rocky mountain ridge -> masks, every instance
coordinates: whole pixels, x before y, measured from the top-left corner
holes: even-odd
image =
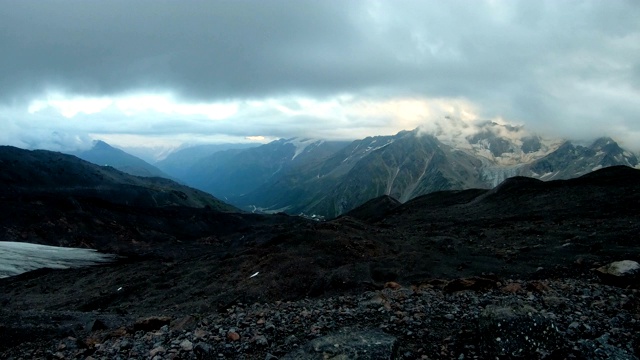
[[[637,167],[639,163],[635,154],[622,148],[612,139],[603,137],[590,144],[576,144],[567,140],[545,138],[527,131],[521,126],[507,125],[489,121],[471,123],[448,117],[428,128],[423,127],[389,136],[376,136],[350,142],[328,141],[313,139],[281,139],[264,145],[248,148],[244,145],[203,146],[184,149],[157,164],[171,176],[188,185],[207,192],[247,211],[267,213],[283,212],[320,219],[338,216],[378,196],[387,195],[404,202],[421,195],[436,191],[495,187],[509,177],[524,176],[545,180],[570,179],[607,166],[620,165]]]
[[[444,143],[436,136],[423,133],[419,128],[413,131],[404,131],[392,136],[371,137],[355,141],[327,157],[313,158],[303,164],[296,164],[267,179],[252,191],[242,195],[228,198],[230,202],[244,208],[287,212],[294,214],[314,214],[329,218],[340,215],[377,196],[388,195],[404,202],[421,195],[440,190],[460,190],[472,188],[491,188],[512,176],[527,176],[547,180],[574,178],[599,168],[616,165],[638,166],[638,159],[634,154],[621,148],[616,142],[608,138],[599,139],[589,146],[575,145],[568,141],[562,143],[546,141],[536,137],[524,136],[518,141],[508,141],[493,134],[489,136],[477,133],[468,139],[472,147],[460,148]],[[530,162],[511,165],[516,160]],[[485,157],[487,151],[491,151],[489,157]]]

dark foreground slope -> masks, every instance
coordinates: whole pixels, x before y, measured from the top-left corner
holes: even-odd
[[[126,205],[150,207],[176,206],[205,207],[223,211],[235,211],[238,210],[204,192],[184,186],[167,179],[155,177],[138,177],[127,174],[108,166],[100,166],[81,160],[74,156],[43,150],[30,151],[8,146],[0,146],[0,175],[1,195],[12,197],[17,195],[32,196],[49,196],[75,198],[91,198]]]
[[[639,260],[640,170],[614,166],[573,180],[545,182],[523,178],[511,178],[493,190],[472,190],[432,193],[400,205],[387,198],[371,202],[339,219],[322,223],[281,215],[268,217],[245,214],[223,214],[205,209],[157,209],[142,216],[130,207],[97,204],[81,209],[94,216],[75,216],[67,232],[72,233],[79,227],[107,229],[106,225],[94,224],[95,219],[120,226],[111,239],[122,253],[142,254],[111,265],[75,270],[41,270],[0,281],[1,298],[0,335],[12,339],[0,349],[8,357],[61,352],[61,356],[127,357],[136,358],[179,356],[183,358],[214,357],[265,359],[268,353],[281,356],[312,339],[343,329],[379,329],[399,340],[395,358],[427,358],[492,357],[499,354],[477,335],[480,315],[492,305],[530,307],[560,328],[562,342],[557,344],[558,358],[587,354],[579,341],[595,341],[608,333],[604,343],[636,356],[640,354],[632,334],[640,329],[640,300],[636,291],[601,285],[590,269],[613,260]],[[173,319],[169,328],[134,326],[135,318],[154,315]],[[120,242],[129,235],[136,241]],[[538,352],[527,357],[546,357]],[[53,212],[52,218],[68,214]]]
[[[270,233],[272,223],[279,223],[278,217],[271,218],[244,213],[206,193],[163,178],[136,177],[107,166],[98,166],[69,155],[48,151],[29,151],[3,145],[0,149],[0,210],[3,215],[0,219],[0,241],[19,241],[59,246],[94,248],[101,251],[138,256],[182,256],[190,249],[199,254],[198,244],[212,242],[214,238],[225,251],[234,247],[238,237],[245,232],[261,232],[254,229],[265,223]]]

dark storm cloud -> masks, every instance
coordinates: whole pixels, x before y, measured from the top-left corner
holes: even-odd
[[[3,1],[0,16],[0,42],[4,54],[0,59],[0,76],[5,80],[1,91],[5,97],[20,91],[33,92],[48,87],[81,94],[108,94],[149,89],[170,89],[188,97],[206,98],[243,97],[260,97],[293,93],[324,94],[382,88],[433,93],[443,96],[455,96],[486,92],[496,88],[529,82],[533,72],[551,68],[584,50],[587,56],[601,56],[588,51],[608,51],[607,42],[611,37],[624,37],[632,30],[637,32],[638,6],[632,2],[507,2],[501,3],[400,1],[396,2],[332,1],[68,1]]]
[[[368,72],[382,70],[370,65],[363,67],[366,54],[361,53],[359,32],[349,20],[351,5],[347,2],[276,1],[219,1],[215,2],[137,1],[119,1],[97,2],[90,1],[6,2],[2,6],[0,41],[4,54],[1,59],[0,74],[5,81],[4,95],[11,95],[15,90],[36,91],[48,86],[76,93],[106,94],[147,89],[171,89],[187,95],[203,98],[261,96],[265,94],[301,90],[333,90],[364,82]]]
[[[278,98],[285,102],[290,95],[329,99],[343,93],[371,101],[400,97],[465,99],[475,104],[484,118],[500,117],[559,132],[563,136],[579,135],[588,136],[612,128],[640,135],[639,107],[640,79],[640,1],[498,1],[336,1],[277,0],[265,1],[74,1],[70,0],[41,2],[0,0],[0,103],[26,103],[48,91],[85,96],[110,96],[154,92],[173,92],[181,101],[190,102]],[[309,124],[301,120],[293,125],[282,123],[279,131],[288,134]],[[246,122],[261,129],[260,116]],[[276,115],[264,127],[276,126]],[[169,130],[180,126],[162,122]]]

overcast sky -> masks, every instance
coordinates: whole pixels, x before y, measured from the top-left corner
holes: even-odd
[[[102,139],[120,146],[175,146],[185,142],[232,142],[297,136],[348,139],[389,134],[438,121],[448,115],[470,121],[490,119],[520,125],[545,135],[586,139],[609,134],[631,149],[640,150],[640,1],[635,0],[589,1],[550,0],[384,1],[275,1],[128,1],[18,1],[0,0],[0,143],[32,148],[58,149],[80,145],[92,139]]]

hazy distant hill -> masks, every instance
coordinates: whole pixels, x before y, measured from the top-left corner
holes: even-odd
[[[8,146],[0,146],[0,183],[3,192],[14,195],[18,194],[68,198],[79,197],[97,199],[111,203],[149,207],[177,206],[206,207],[223,211],[237,211],[235,208],[202,191],[181,185],[171,180],[157,177],[139,177],[130,175],[109,166],[98,166],[71,155],[42,150],[30,151]]]
[[[291,169],[297,169],[311,163],[315,163],[323,161],[338,150],[346,146],[347,142],[324,141],[315,139],[282,139],[260,146],[247,149],[234,149],[217,152],[194,163],[180,179],[190,185],[209,192],[225,200],[238,199],[251,192],[266,183],[280,177]]]
[[[158,168],[175,178],[190,182],[192,167],[201,160],[218,152],[234,149],[246,149],[259,146],[261,144],[249,143],[240,143],[236,144],[216,144],[196,145],[177,150],[171,153],[164,159],[155,163]]]
[[[91,149],[81,151],[71,152],[70,154],[89,162],[103,166],[110,166],[132,175],[150,177],[161,177],[170,178],[168,175],[156,167],[139,158],[119,149],[113,147],[102,141],[96,141]]]

